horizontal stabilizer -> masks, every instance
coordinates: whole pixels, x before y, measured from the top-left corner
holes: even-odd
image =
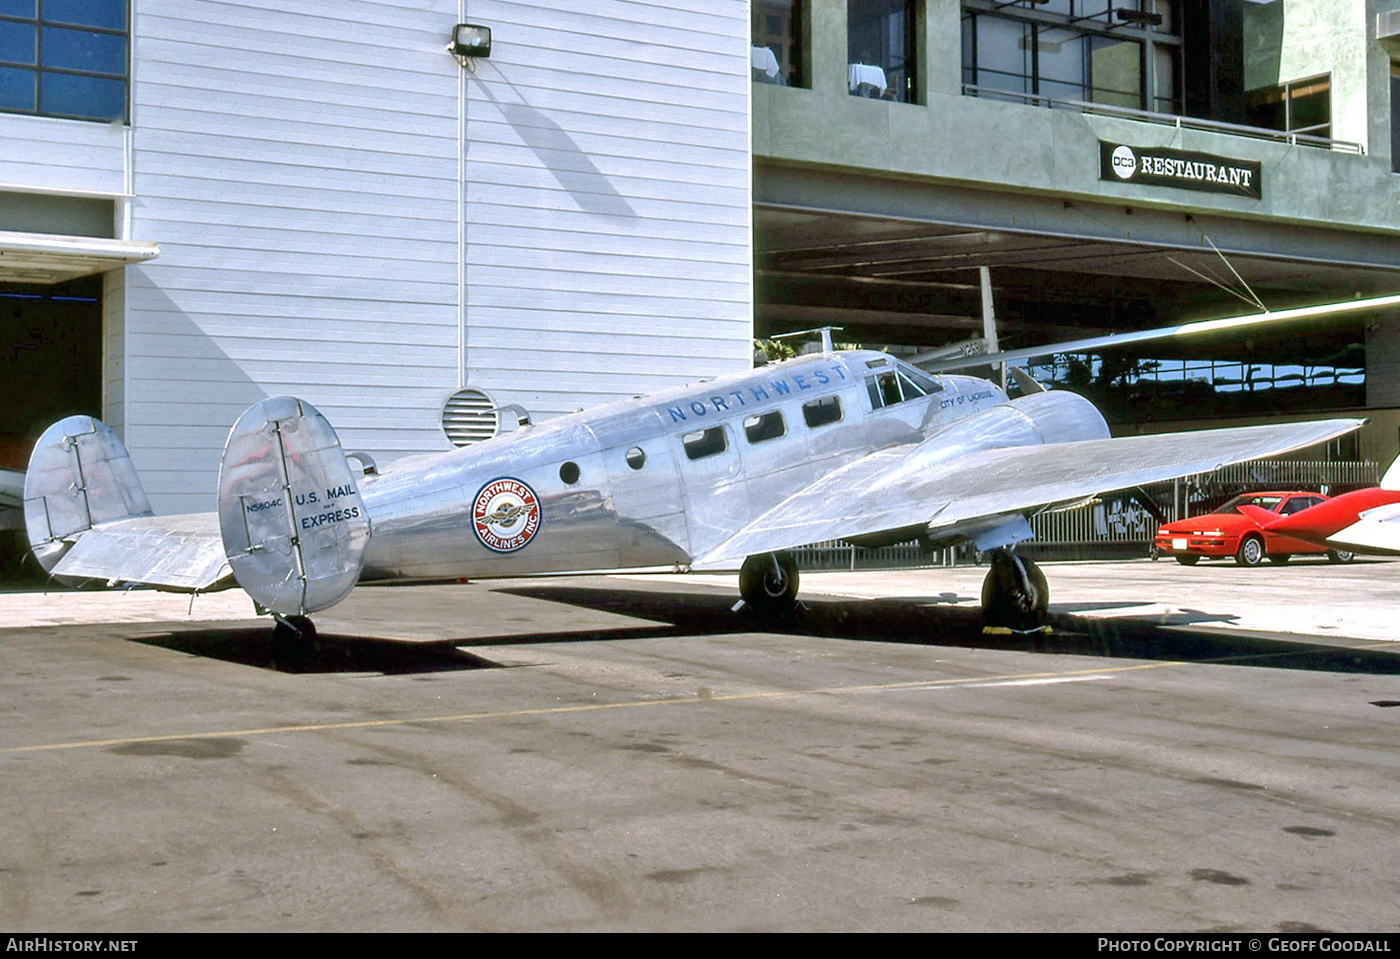
[[[52,570],[56,576],[147,584],[164,590],[202,592],[228,587],[234,584],[231,570],[225,556],[215,513],[136,518],[107,523],[85,532]]]

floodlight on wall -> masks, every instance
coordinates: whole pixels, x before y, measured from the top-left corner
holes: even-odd
[[[490,27],[474,24],[460,23],[455,26],[452,37],[447,49],[458,61],[463,66],[470,70],[474,68],[474,59],[479,58],[489,58],[492,44]]]
[[[1117,9],[1114,14],[1121,21],[1141,26],[1160,26],[1163,22],[1162,14],[1123,9]]]

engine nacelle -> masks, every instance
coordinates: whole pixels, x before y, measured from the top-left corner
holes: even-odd
[[[1048,444],[1108,438],[1111,433],[1101,413],[1090,401],[1075,393],[1062,391],[1047,391],[1019,397],[1010,404],[1033,421],[1041,442]]]

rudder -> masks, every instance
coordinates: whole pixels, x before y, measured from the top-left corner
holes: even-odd
[[[31,454],[25,478],[24,513],[28,538],[35,556],[46,571],[52,571],[71,546],[77,535],[99,524],[127,518],[152,516],[151,508],[125,446],[110,428],[92,416],[74,415],[52,424],[41,436]]]
[[[371,531],[370,522],[358,489],[359,476],[348,463],[333,427],[313,406],[298,399],[284,396],[265,399],[244,412],[232,429],[224,451],[219,480],[219,521],[225,552],[239,585],[265,610],[284,615],[302,615],[332,606],[344,598],[357,583]]]

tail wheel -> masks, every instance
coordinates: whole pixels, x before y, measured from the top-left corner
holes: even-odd
[[[1350,563],[1355,557],[1354,552],[1343,550],[1329,550],[1327,554],[1328,561],[1334,563]]]
[[[1048,610],[1049,591],[1047,579],[1036,563],[1003,552],[995,557],[982,589],[983,618],[986,625],[1025,631],[1042,625]]]
[[[1241,566],[1250,567],[1258,567],[1264,559],[1265,555],[1263,540],[1259,536],[1249,535],[1242,541],[1235,556],[1236,563]]]
[[[273,635],[273,652],[275,660],[297,660],[309,658],[315,651],[317,633],[313,622],[309,617],[297,615],[289,616],[277,615],[275,619]]]
[[[777,615],[789,612],[795,607],[799,580],[796,560],[787,551],[751,556],[745,560],[740,570],[739,585],[741,596],[747,605],[761,615]]]

